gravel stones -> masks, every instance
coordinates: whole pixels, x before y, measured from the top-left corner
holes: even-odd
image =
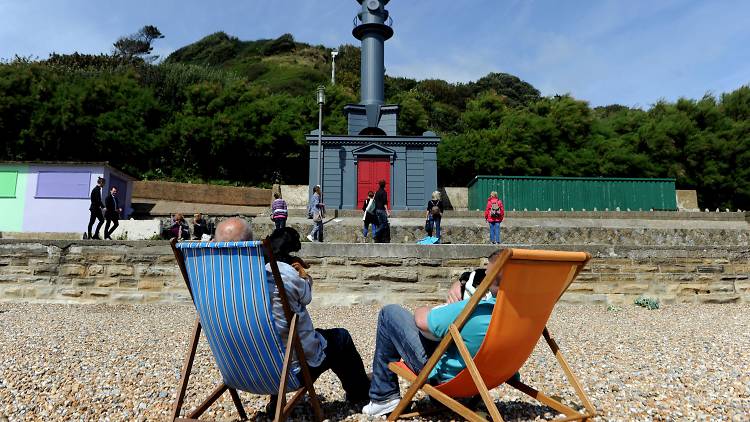
[[[141,305],[133,306],[0,304],[0,416],[0,420],[101,420],[124,421],[166,420],[169,416],[195,312],[191,305]],[[672,305],[653,312],[633,306],[608,311],[605,306],[559,304],[547,326],[599,412],[602,420],[681,420],[716,419],[747,421],[750,403],[750,305]],[[351,332],[369,370],[373,352],[378,306],[356,306],[348,307],[310,307],[315,326],[323,328],[342,326]],[[520,373],[523,381],[571,404],[579,403],[543,340]],[[510,388],[501,387],[491,392],[506,420],[530,420],[555,417],[554,412]],[[346,403],[338,380],[329,370],[314,385],[323,398],[324,414],[330,420],[367,421],[359,409]],[[205,340],[199,345],[185,406],[192,409],[220,379]],[[236,420],[238,416],[228,395],[215,403],[204,417],[215,420]],[[240,393],[249,418],[269,420],[263,413],[267,397]],[[297,407],[290,420],[310,420],[310,409],[305,405]],[[432,416],[432,420],[454,420],[457,416],[445,411]],[[416,405],[427,406],[426,399]]]

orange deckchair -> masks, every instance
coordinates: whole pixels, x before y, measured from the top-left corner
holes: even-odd
[[[420,373],[416,375],[402,362],[388,364],[391,370],[412,384],[396,408],[388,417],[389,422],[400,418],[418,416],[420,413],[402,414],[419,389],[470,421],[486,421],[484,419],[454,399],[480,395],[494,422],[503,420],[487,389],[506,383],[566,416],[565,420],[585,420],[594,416],[596,412],[545,326],[555,304],[591,257],[588,253],[513,249],[507,249],[497,258],[499,262],[486,276],[464,309],[457,317]],[[519,371],[532,352],[542,334],[555,356],[567,377],[587,411],[583,414],[519,381],[511,380],[512,375]],[[461,337],[460,331],[480,300],[488,290],[495,278],[501,271],[502,279],[486,336],[476,355],[472,358]],[[435,386],[426,383],[429,374],[443,354],[452,344],[456,345],[467,367],[451,380]]]

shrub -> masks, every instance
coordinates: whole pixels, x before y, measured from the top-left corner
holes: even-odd
[[[638,297],[634,302],[634,304],[648,309],[650,310],[659,309],[660,305],[659,300],[655,298],[643,297]]]

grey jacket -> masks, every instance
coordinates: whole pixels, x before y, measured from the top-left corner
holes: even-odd
[[[305,306],[312,301],[312,278],[308,281],[300,277],[297,271],[290,265],[279,261],[278,265],[292,312],[298,314],[298,333],[309,365],[316,367],[321,365],[325,357],[324,349],[328,344],[321,334],[315,330],[310,316]],[[272,310],[277,328],[284,342],[287,342],[289,330],[282,303],[279,297],[271,269],[270,264],[266,264],[267,279],[273,292],[272,303]]]

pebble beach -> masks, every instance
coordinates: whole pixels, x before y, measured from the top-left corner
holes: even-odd
[[[139,305],[135,306],[10,304],[0,305],[0,421],[52,421],[56,420],[93,421],[161,421],[169,418],[184,356],[195,315],[192,305]],[[652,311],[634,305],[616,308],[599,305],[558,304],[547,326],[599,412],[598,420],[750,420],[750,304],[696,305],[667,305]],[[371,365],[378,306],[310,307],[316,327],[343,327],[349,329],[369,371]],[[524,382],[572,405],[579,403],[543,339],[520,372]],[[509,387],[503,385],[491,392],[505,420],[536,420],[556,417],[556,413]],[[332,421],[367,421],[360,409],[347,404],[337,379],[329,370],[314,384],[322,398],[325,417]],[[190,410],[221,380],[204,339],[199,346],[185,405]],[[238,415],[227,393],[202,418],[226,421],[238,420]],[[240,393],[250,420],[270,420],[264,412],[267,397]],[[310,420],[310,408],[305,404],[298,406],[290,420]],[[429,420],[455,420],[459,417],[447,411],[432,415]],[[418,407],[427,402],[422,395]]]

